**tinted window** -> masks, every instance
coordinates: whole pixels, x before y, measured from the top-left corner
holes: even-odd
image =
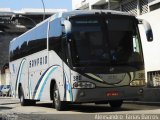
[[[49,37],[49,50],[54,50],[61,58],[62,52],[62,47],[61,44],[62,46],[61,41],[62,43],[61,39],[62,31],[62,27],[60,23],[60,19],[58,18],[50,22],[50,26]]]
[[[30,31],[22,36],[18,37],[17,39],[10,44],[10,60],[12,61],[28,55],[38,52],[47,48],[47,30],[48,24],[47,22]]]
[[[142,68],[143,66],[143,58],[140,39],[139,36],[139,32],[137,26],[137,20],[131,17],[119,16],[110,15],[112,16],[86,16],[74,17],[70,19],[72,25],[71,32],[71,37],[72,41],[70,42],[71,46],[71,53],[73,61],[73,65],[77,67],[85,66],[97,66],[124,65],[128,65],[132,66],[136,68]]]

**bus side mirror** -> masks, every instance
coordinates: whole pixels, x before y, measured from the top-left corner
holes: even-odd
[[[141,20],[140,23],[143,24],[145,31],[147,39],[148,43],[149,42],[153,41],[153,34],[151,26],[148,21],[144,20]]]
[[[62,19],[61,21],[61,25],[64,26],[65,32],[66,34],[70,34],[71,32],[71,25],[70,21]]]

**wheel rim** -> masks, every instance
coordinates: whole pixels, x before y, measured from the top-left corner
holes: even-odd
[[[23,99],[23,95],[21,95],[20,98],[20,102],[23,103],[24,97]]]
[[[59,102],[59,97],[57,88],[54,92],[54,102],[55,106],[58,106]]]

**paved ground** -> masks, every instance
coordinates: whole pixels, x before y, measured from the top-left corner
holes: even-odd
[[[117,110],[110,108],[109,105],[100,105],[90,104],[74,105],[70,105],[67,110],[63,111],[56,111],[56,110],[52,108],[52,104],[50,103],[37,103],[36,106],[26,106],[24,107],[20,106],[19,101],[18,99],[8,98],[0,98],[0,110],[1,118],[11,119],[15,120],[19,119],[26,120],[32,119],[33,120],[39,119],[40,120],[66,120],[92,120],[99,119],[97,120],[102,120],[104,119],[100,117],[103,117],[103,115],[105,120],[109,115],[113,115],[115,118],[116,116],[115,115],[119,115],[119,119],[118,120],[122,118],[125,120],[125,119],[129,120],[133,120],[134,116],[136,120],[142,118],[146,120],[156,120],[160,119],[160,104],[158,103],[152,103],[148,104],[142,103],[136,102],[138,103],[129,102],[125,103],[122,107],[121,109]],[[149,113],[150,114],[153,114],[152,115],[148,117]],[[148,116],[146,118],[143,116],[142,115]]]

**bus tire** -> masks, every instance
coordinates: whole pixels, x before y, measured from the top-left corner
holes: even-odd
[[[25,106],[28,105],[28,101],[25,99],[22,87],[20,87],[20,91],[18,92],[20,92],[20,96],[19,97],[21,106]]]
[[[64,102],[60,100],[60,96],[58,88],[56,84],[54,85],[53,96],[53,106],[56,110],[60,111],[64,109],[65,107]]]
[[[34,100],[29,100],[29,105],[34,106],[36,105],[36,101]]]
[[[121,108],[122,104],[123,104],[123,100],[116,100],[112,101],[109,101],[110,106],[113,108]]]

